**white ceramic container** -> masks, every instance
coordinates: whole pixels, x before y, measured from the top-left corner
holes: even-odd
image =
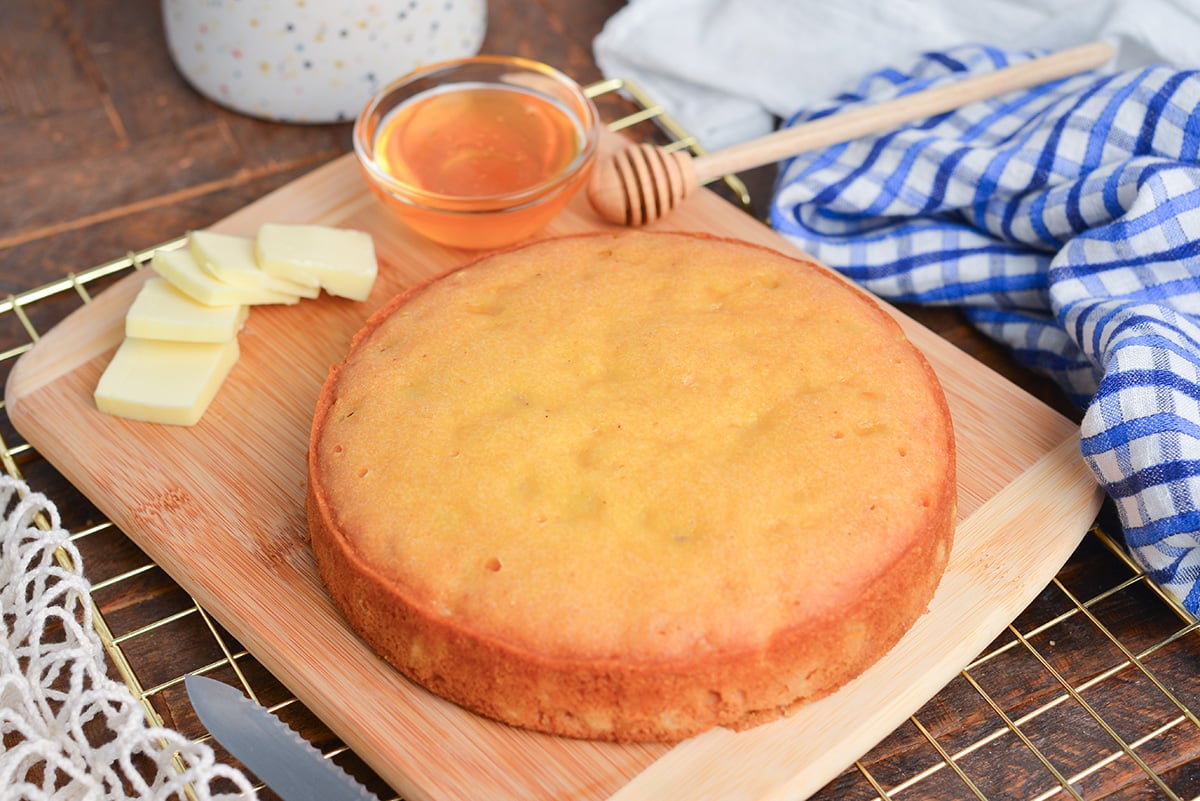
[[[192,86],[214,101],[239,112],[270,120],[304,123],[351,122],[366,102],[384,85],[414,69],[438,61],[475,55],[482,44],[487,22],[487,0],[196,0],[161,0],[166,42],[175,65]]]

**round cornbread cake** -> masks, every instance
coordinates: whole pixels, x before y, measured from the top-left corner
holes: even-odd
[[[307,516],[322,580],[352,627],[385,659],[417,683],[467,709],[517,726],[584,739],[676,741],[715,726],[742,728],[770,720],[840,687],[884,655],[926,609],[948,561],[955,523],[956,479],[952,426],[943,393],[926,360],[877,302],[818,265],[745,243],[697,235],[631,231],[552,238],[490,255],[396,297],[372,316],[323,385],[310,438]]]

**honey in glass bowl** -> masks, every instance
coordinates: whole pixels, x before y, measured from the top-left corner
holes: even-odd
[[[479,249],[503,246],[534,234],[555,216],[586,181],[596,149],[598,122],[593,104],[573,81],[545,64],[518,58],[484,56],[439,64],[409,75],[386,88],[364,109],[355,126],[355,149],[372,189],[407,225],[430,239],[453,246]]]

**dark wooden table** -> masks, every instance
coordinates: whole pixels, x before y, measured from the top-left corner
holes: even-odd
[[[10,293],[23,303],[21,316],[8,305],[0,317],[0,348],[10,349],[1,367],[6,377],[16,351],[81,301],[74,291],[37,303],[28,291],[209,224],[350,149],[350,124],[307,126],[267,123],[224,110],[199,96],[176,74],[165,48],[158,4],[152,0],[6,0],[0,8],[0,298]],[[1200,646],[1191,621],[1168,602],[1110,545],[1118,527],[1102,516],[1102,532],[1088,536],[1058,577],[998,640],[923,709],[820,793],[820,799],[1022,799],[1045,798],[1127,799],[1196,798],[1200,792]],[[200,666],[235,663],[265,703],[280,703],[283,715],[386,798],[392,793],[281,687],[211,621],[45,461],[26,449],[4,418],[0,432],[14,471],[56,502],[69,529],[80,532],[85,571],[96,583],[95,600],[117,640],[113,657],[129,661],[125,675],[163,724],[203,737],[178,679]],[[591,40],[622,3],[613,0],[492,0],[485,52],[523,55],[551,63],[585,84],[601,78],[591,55]],[[1048,382],[1017,367],[1002,349],[979,335],[954,310],[904,309],[960,347],[1074,419],[1080,417]],[[760,211],[771,190],[770,169],[743,176]]]

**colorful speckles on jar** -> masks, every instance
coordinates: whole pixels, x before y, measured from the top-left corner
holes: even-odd
[[[167,46],[179,71],[196,89],[214,101],[238,111],[270,120],[305,123],[350,122],[381,85],[432,62],[475,55],[482,44],[487,22],[487,0],[188,0],[161,0]]]

